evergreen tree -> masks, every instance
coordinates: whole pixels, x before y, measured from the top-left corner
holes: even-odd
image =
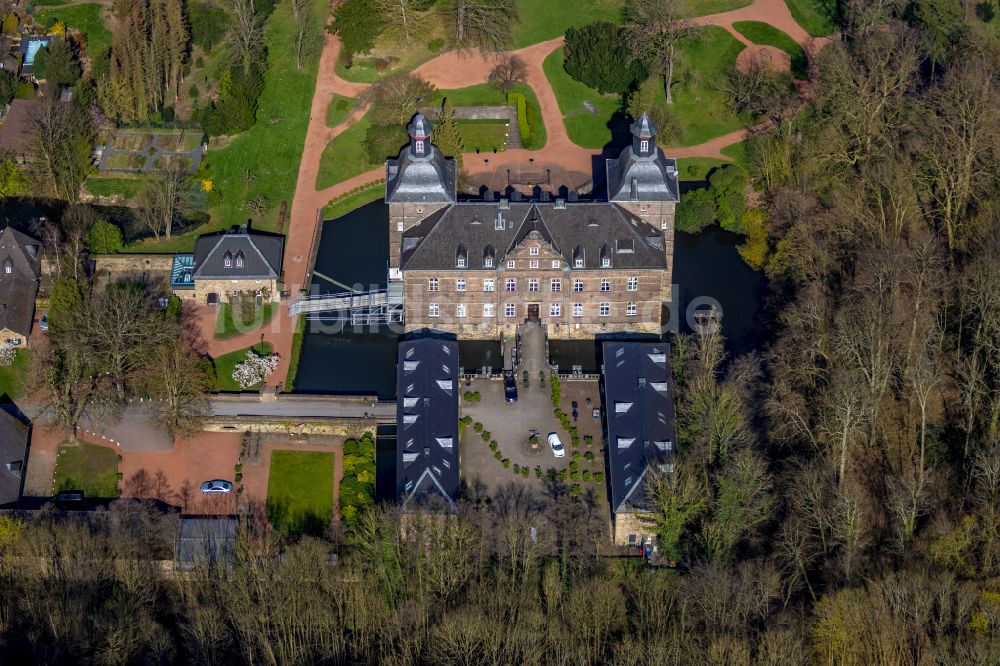
[[[433,142],[446,156],[454,157],[461,169],[463,144],[462,137],[455,118],[454,106],[449,98],[445,98],[442,107],[442,111],[436,127]]]
[[[576,28],[570,28],[566,31],[565,50],[565,70],[575,79],[605,94],[621,94],[636,88],[648,75],[646,65],[640,60],[633,58],[627,47],[620,27],[608,22],[599,22]]]

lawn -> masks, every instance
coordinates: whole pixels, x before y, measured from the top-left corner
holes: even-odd
[[[576,27],[599,21],[621,22],[624,2],[620,0],[517,0],[520,19],[513,29],[514,48],[520,48],[539,42],[562,36],[568,27]]]
[[[295,30],[290,5],[282,3],[276,7],[266,26],[269,65],[254,127],[219,145],[214,138],[203,167],[223,200],[211,209],[211,229],[219,229],[246,222],[248,214],[242,204],[256,195],[265,195],[270,203],[270,211],[254,221],[256,228],[263,230],[276,230],[277,211],[282,201],[290,202],[293,196],[306,133],[317,72],[318,52],[309,59],[301,69],[296,68],[294,50],[289,47],[293,40]],[[319,24],[328,13],[328,3],[314,0],[314,19]],[[160,250],[160,246],[144,246],[147,251]]]
[[[791,72],[796,79],[806,79],[808,75],[808,60],[803,48],[786,33],[767,23],[756,21],[740,21],[733,24],[734,29],[755,44],[774,46],[787,53],[791,59]]]
[[[619,95],[603,95],[572,78],[564,69],[564,53],[561,47],[553,52],[543,61],[543,68],[557,98],[569,138],[577,145],[587,148],[601,148],[612,141],[612,132],[609,126],[612,116],[622,107]],[[584,105],[585,100],[598,109],[596,113],[590,112]]]
[[[463,88],[438,90],[432,98],[428,101],[428,105],[439,106],[447,96],[455,106],[498,105],[507,105],[506,95],[489,84],[479,84]],[[536,120],[536,136],[532,140],[531,150],[537,150],[543,148],[547,139],[546,131],[541,117],[540,108],[534,90],[528,85],[521,83],[514,86],[513,91],[525,95],[529,117],[533,115]],[[470,150],[467,143],[466,150]]]
[[[729,161],[712,158],[694,157],[696,158],[682,158],[678,160],[679,179],[682,181],[701,181],[706,180],[709,172],[714,168],[728,164]]]
[[[76,28],[85,34],[88,44],[88,53],[94,60],[111,47],[112,36],[104,20],[104,13],[105,9],[103,5],[87,3],[34,12],[34,17],[37,22],[47,28],[58,20],[64,21],[69,28]]]
[[[148,181],[142,178],[122,178],[91,176],[84,182],[84,189],[89,195],[102,197],[119,196],[128,201],[139,193],[146,185]]]
[[[0,366],[0,398],[6,396],[11,399],[17,398],[24,394],[30,364],[31,352],[26,349],[18,349],[15,353],[15,358],[13,364],[5,367]]]
[[[115,498],[119,496],[118,483],[118,452],[108,447],[82,443],[72,444],[67,442],[59,447],[53,479],[53,494],[66,490],[83,490],[87,498]]]
[[[306,533],[320,535],[329,527],[333,517],[333,491],[334,453],[272,450],[268,482],[267,507],[269,519],[274,526],[290,535]]]
[[[338,218],[357,208],[369,203],[383,198],[385,194],[385,186],[383,181],[375,184],[353,193],[333,200],[324,207],[323,212],[323,220],[330,220]]]
[[[108,156],[104,163],[104,168],[109,169],[141,169],[144,165],[146,161],[146,155],[137,153],[120,153],[116,152]]]
[[[747,141],[741,141],[722,148],[720,152],[727,157],[731,158],[733,161],[742,166],[748,171],[750,171],[750,157],[747,150]]]
[[[839,0],[784,0],[796,22],[812,36],[826,36],[832,34],[836,28],[835,18]]]
[[[357,103],[357,100],[347,97],[333,94],[327,108],[327,126],[332,128],[342,123],[350,114],[354,109]]]
[[[244,390],[232,378],[232,374],[237,364],[243,362],[246,358],[249,349],[259,351],[263,348],[264,354],[270,354],[273,349],[270,342],[264,342],[263,347],[259,343],[218,357],[213,360],[216,373],[216,390],[239,392]],[[253,388],[245,390],[256,390]]]
[[[226,339],[260,328],[272,318],[277,309],[276,303],[266,303],[256,311],[255,323],[247,329],[241,322],[234,321],[232,306],[228,303],[223,303],[218,306],[217,322],[214,339]]]
[[[464,120],[456,122],[462,138],[464,150],[469,152],[479,150],[483,152],[500,151],[505,149],[508,131],[507,122],[486,120]]]
[[[752,3],[752,0],[688,0],[689,11],[687,13],[687,17],[696,17],[731,11],[748,6]]]
[[[326,188],[378,166],[369,162],[363,146],[365,135],[371,121],[367,113],[359,121],[328,143],[323,152],[320,167],[318,171],[316,185],[317,189]]]
[[[723,28],[715,26],[699,27],[694,36],[685,40],[679,47],[673,87],[673,103],[669,109],[674,124],[675,136],[670,138],[670,144],[684,146],[702,143],[716,137],[739,129],[745,125],[748,119],[739,117],[730,109],[726,94],[722,89],[722,84],[735,67],[736,57],[745,46]],[[661,102],[666,95],[661,92]]]

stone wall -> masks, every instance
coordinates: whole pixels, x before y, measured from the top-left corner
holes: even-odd
[[[213,432],[248,432],[271,433],[291,435],[331,435],[358,438],[365,433],[375,436],[377,423],[375,419],[335,418],[306,418],[302,419],[256,416],[234,416],[230,417],[213,417],[203,429]]]
[[[208,294],[217,294],[219,303],[228,303],[228,294],[233,291],[241,292],[246,291],[270,290],[270,302],[278,302],[280,298],[276,280],[250,280],[196,280],[194,289],[180,290],[176,292],[179,297],[186,300],[193,300],[198,303],[204,304],[208,302]]]
[[[113,254],[111,255],[92,255],[91,259],[95,262],[95,271],[100,272],[116,273],[135,272],[171,272],[174,254]]]
[[[496,105],[494,106],[465,106],[455,107],[454,112],[454,116],[456,120],[501,120],[510,121],[512,117],[516,124],[516,111],[514,107],[509,105]],[[437,119],[441,113],[441,107],[428,107],[420,110],[428,119]]]

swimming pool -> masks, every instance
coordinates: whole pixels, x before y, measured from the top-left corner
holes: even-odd
[[[23,62],[23,65],[28,66],[33,64],[37,52],[43,47],[47,47],[49,43],[49,38],[40,38],[38,39],[29,39]]]

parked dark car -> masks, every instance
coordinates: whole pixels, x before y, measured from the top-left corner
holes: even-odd
[[[518,397],[516,382],[513,373],[509,371],[504,373],[504,388],[505,398],[507,403],[513,403],[517,401]]]

